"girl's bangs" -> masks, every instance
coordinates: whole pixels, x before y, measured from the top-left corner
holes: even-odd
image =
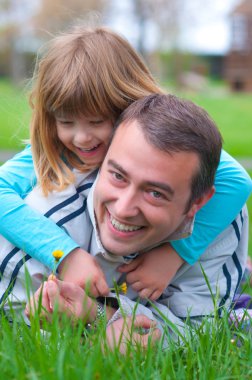
[[[54,99],[51,99],[50,103],[48,102],[47,106],[48,112],[54,115],[61,116],[72,115],[89,117],[92,116],[100,116],[108,118],[111,118],[111,107],[109,103],[109,99],[104,99],[99,92],[89,86],[84,86],[80,80],[77,84],[70,89],[60,88],[55,93]]]

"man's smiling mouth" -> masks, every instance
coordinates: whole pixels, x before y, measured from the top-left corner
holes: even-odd
[[[141,226],[126,225],[126,224],[121,223],[115,219],[110,215],[110,219],[111,223],[115,229],[121,232],[129,232],[136,231],[142,228]]]

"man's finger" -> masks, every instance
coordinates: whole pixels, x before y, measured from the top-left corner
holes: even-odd
[[[157,328],[155,328],[155,327],[157,323],[146,316],[144,315],[137,315],[133,321],[133,324],[135,328],[142,328],[146,329],[150,331],[145,334],[140,334],[136,332],[133,333],[133,338],[134,342],[138,342],[141,346],[146,347],[147,347],[150,338],[151,340],[151,344],[154,344],[153,343],[161,338],[161,331]]]
[[[62,281],[57,279],[56,281],[48,281],[48,294],[54,297],[57,293],[61,295],[63,298],[67,298],[71,300],[75,300],[77,298],[79,299],[84,297],[85,293],[83,289],[79,286],[73,283]],[[56,292],[55,294],[53,293]]]
[[[160,330],[156,328],[156,329],[150,331],[149,333],[145,334],[142,335],[137,333],[133,333],[133,339],[134,343],[138,343],[142,346],[141,347],[147,348],[148,344],[153,344],[159,340],[160,340],[161,336],[161,332]]]
[[[138,314],[140,315],[136,315],[132,321],[134,327],[142,327],[146,329],[148,329],[152,328],[156,326],[156,321],[153,320],[142,314]]]
[[[60,312],[68,313],[70,311],[71,305],[68,301],[68,299],[65,295],[64,293],[63,297],[60,293],[63,289],[64,292],[64,288],[62,285],[60,290],[60,286],[55,282],[57,281],[49,281],[47,287],[48,295],[50,303],[51,308],[53,309],[57,304],[57,311]]]
[[[47,291],[50,304],[50,307],[53,307],[55,303],[55,302],[59,297],[60,291],[57,282],[54,280],[49,280],[47,284]]]
[[[105,279],[106,278],[100,278],[96,283],[96,285],[95,283],[98,292],[98,296],[107,296],[109,292],[109,288],[107,283]]]
[[[41,306],[40,315],[43,315],[45,310],[48,312],[51,312],[50,304],[47,291],[47,282],[44,282],[40,287],[35,293],[33,297],[30,298],[26,306],[25,310],[25,314],[29,317],[37,311],[38,311]]]

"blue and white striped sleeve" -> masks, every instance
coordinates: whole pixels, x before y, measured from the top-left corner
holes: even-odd
[[[14,245],[23,250],[28,254],[42,263],[52,269],[54,265],[54,260],[51,254],[54,250],[59,249],[63,251],[66,255],[79,246],[59,227],[52,221],[34,210],[25,203],[24,199],[36,184],[36,179],[30,145],[20,153],[15,156],[0,167],[0,233]],[[33,231],[39,231],[39,240],[33,232]]]

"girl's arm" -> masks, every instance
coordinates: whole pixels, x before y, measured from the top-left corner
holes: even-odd
[[[0,167],[0,233],[13,244],[23,250],[28,254],[53,270],[54,264],[54,259],[51,254],[54,250],[59,249],[65,253],[64,257],[78,246],[65,232],[52,221],[48,219],[25,204],[23,200],[32,189],[36,183],[36,179],[30,145],[28,147]]]
[[[126,282],[131,285],[132,289],[138,293],[141,298],[147,298],[153,301],[157,300],[172,280],[179,268],[183,265],[184,261],[171,246],[168,242],[162,245],[140,255],[128,264],[124,264],[119,267],[118,271],[126,274]]]
[[[243,167],[233,158],[227,152],[222,151],[220,163],[218,167],[215,179],[215,186],[216,192],[209,202],[200,210],[196,214],[193,233],[189,238],[171,242],[171,244],[178,254],[189,264],[194,264],[204,252],[209,245],[236,217],[246,202],[252,190],[252,182],[249,176]]]

